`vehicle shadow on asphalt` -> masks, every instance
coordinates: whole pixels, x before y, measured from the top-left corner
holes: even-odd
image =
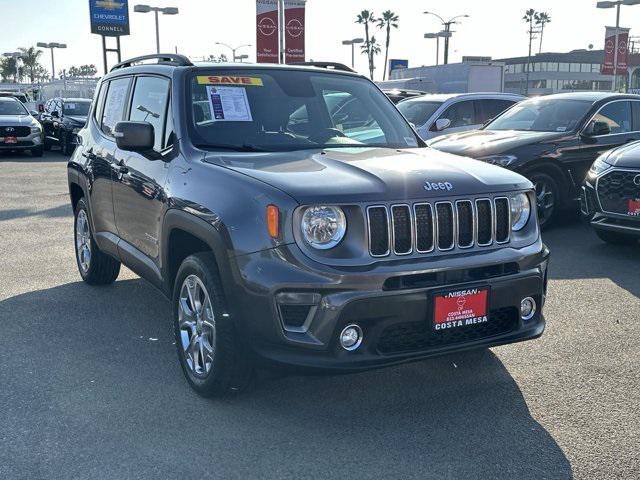
[[[640,242],[631,246],[619,246],[608,244],[599,239],[591,227],[576,217],[567,217],[551,228],[543,232],[543,240],[551,250],[550,279],[574,279],[607,278],[640,299],[640,283],[638,279],[638,270],[640,266]],[[580,238],[580,243],[572,242],[567,242],[566,237]]]
[[[68,162],[70,157],[65,156],[56,151],[51,151],[49,152],[45,152],[42,157],[33,157],[30,153],[24,152],[0,152],[0,163],[59,163]]]
[[[71,217],[73,214],[70,204],[64,204],[59,206],[43,210],[27,209],[19,208],[21,209],[0,210],[0,222],[24,218],[35,217],[60,218],[67,217]]]
[[[252,391],[219,400],[202,399],[190,390],[180,372],[170,329],[170,303],[143,280],[125,280],[101,289],[78,282],[22,294],[0,301],[0,356],[13,361],[0,361],[0,376],[4,384],[0,398],[0,421],[6,441],[3,455],[21,474],[43,471],[70,477],[89,471],[108,472],[111,478],[123,478],[147,469],[162,478],[174,478],[177,470],[182,478],[204,478],[212,465],[221,478],[274,478],[565,479],[572,478],[572,467],[553,437],[532,417],[517,383],[492,351],[477,351],[359,374],[335,376],[262,376]],[[195,453],[207,462],[191,462]],[[117,456],[104,455],[117,450]]]

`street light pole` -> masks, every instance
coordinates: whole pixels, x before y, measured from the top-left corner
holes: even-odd
[[[344,45],[351,46],[352,66],[353,69],[355,69],[355,45],[358,44],[364,43],[364,39],[362,38],[353,38],[355,39],[347,40],[343,40],[342,43]]]
[[[240,55],[241,56],[236,55],[237,50],[241,48],[249,47],[252,45],[250,44],[245,44],[237,46],[235,48],[225,43],[221,42],[216,42],[216,45],[220,45],[230,49],[232,52],[233,58],[232,56],[232,60],[234,63],[238,59],[242,60],[244,58],[248,58],[248,56]]]
[[[55,78],[55,69],[54,50],[55,48],[66,49],[67,45],[66,44],[58,43],[51,42],[51,43],[38,42],[36,46],[43,48],[49,48],[51,51],[52,74],[52,80],[56,79]]]
[[[160,53],[160,45],[159,22],[159,13],[162,13],[164,15],[176,15],[179,13],[179,9],[175,7],[154,7],[147,5],[140,4],[134,6],[134,12],[141,13],[148,13],[153,12],[155,16],[156,49],[158,54]]]
[[[621,7],[622,5],[629,6],[638,5],[640,4],[640,0],[618,0],[616,1],[601,1],[597,2],[596,7],[601,9],[616,8],[616,16],[614,57],[613,82],[612,91],[617,91],[618,66],[619,42],[620,15]]]
[[[444,53],[444,64],[448,64],[449,56],[449,40],[452,36],[451,25],[457,24],[460,22],[456,21],[461,18],[467,18],[470,16],[468,14],[464,14],[453,17],[448,20],[433,12],[425,11],[424,14],[431,15],[439,19],[444,28],[443,32],[446,35],[441,35],[445,38]]]

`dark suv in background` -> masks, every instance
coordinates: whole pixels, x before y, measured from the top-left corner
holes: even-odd
[[[429,142],[430,146],[439,150],[470,157],[517,171],[531,180],[535,185],[540,223],[544,226],[554,219],[559,210],[569,207],[575,208],[582,184],[594,160],[605,151],[635,140],[640,140],[640,96],[600,92],[575,92],[535,98],[517,104],[479,130],[439,137]]]
[[[45,149],[48,150],[53,146],[59,146],[64,155],[71,155],[76,143],[76,134],[86,123],[88,113],[91,107],[91,100],[79,98],[54,98],[49,100],[45,103],[43,111],[40,116],[40,120],[44,130],[45,136]]]
[[[542,310],[546,294],[548,253],[540,238],[532,184],[517,173],[428,149],[391,102],[371,81],[355,73],[305,66],[230,64],[194,64],[179,55],[152,55],[121,63],[102,79],[86,126],[78,132],[79,144],[68,165],[68,178],[75,219],[76,260],[82,278],[91,285],[115,282],[122,262],[171,298],[178,358],[190,385],[203,396],[245,387],[254,366],[280,366],[321,372],[351,372],[422,359],[447,352],[509,343],[540,337],[545,326]],[[349,109],[336,107],[348,98]]]

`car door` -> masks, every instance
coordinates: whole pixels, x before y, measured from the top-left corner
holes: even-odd
[[[144,256],[159,262],[159,243],[162,220],[166,207],[165,185],[169,166],[166,155],[171,139],[165,136],[165,122],[168,115],[170,83],[168,78],[157,76],[138,76],[135,81],[127,116],[127,120],[148,122],[154,127],[155,141],[153,152],[136,152],[117,150],[118,169],[114,183],[114,202],[117,228],[119,235],[128,245],[120,244],[121,249],[128,249],[127,254],[136,257],[141,252]],[[130,246],[134,247],[137,251],[131,251]]]
[[[113,182],[116,175],[115,169],[117,168],[115,155],[116,145],[113,130],[115,124],[123,119],[127,97],[132,79],[128,77],[120,77],[102,84],[93,118],[94,126],[91,130],[91,137],[82,147],[82,155],[85,159],[88,176],[92,183],[90,193],[90,201],[95,232],[98,236],[107,234],[114,243],[117,238],[113,198]]]
[[[601,153],[632,141],[640,140],[640,112],[634,104],[639,103],[628,100],[613,100],[600,107],[586,124],[579,137],[575,147],[561,149],[560,161],[564,162],[571,174],[576,185],[581,184],[593,162]],[[604,122],[610,127],[610,133],[603,135],[589,135],[588,131],[595,122]],[[634,121],[634,109],[636,113]]]
[[[454,103],[445,109],[444,111],[433,123],[430,130],[439,134],[447,134],[465,131],[481,127],[476,122],[476,118],[474,101],[470,100],[462,100]],[[437,119],[447,119],[452,123],[445,129],[438,132],[436,125]]]

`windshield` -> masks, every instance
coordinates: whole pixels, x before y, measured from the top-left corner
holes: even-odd
[[[191,131],[193,143],[204,148],[277,151],[364,146],[397,148],[418,147],[418,140],[410,127],[383,93],[367,80],[342,74],[289,70],[264,70],[220,71],[196,75],[192,78],[190,95]]]
[[[13,99],[6,99],[0,98],[0,115],[28,115],[29,113],[20,101]]]
[[[397,107],[407,120],[417,126],[423,126],[442,104],[442,102],[411,100],[410,100],[409,100],[398,103]]]
[[[63,107],[63,114],[73,116],[81,116],[85,117],[88,116],[89,110],[92,102],[64,102]]]
[[[575,129],[592,106],[592,102],[583,100],[558,99],[551,97],[527,100],[516,105],[485,127],[486,130],[514,130],[548,132],[560,132],[571,131]]]

